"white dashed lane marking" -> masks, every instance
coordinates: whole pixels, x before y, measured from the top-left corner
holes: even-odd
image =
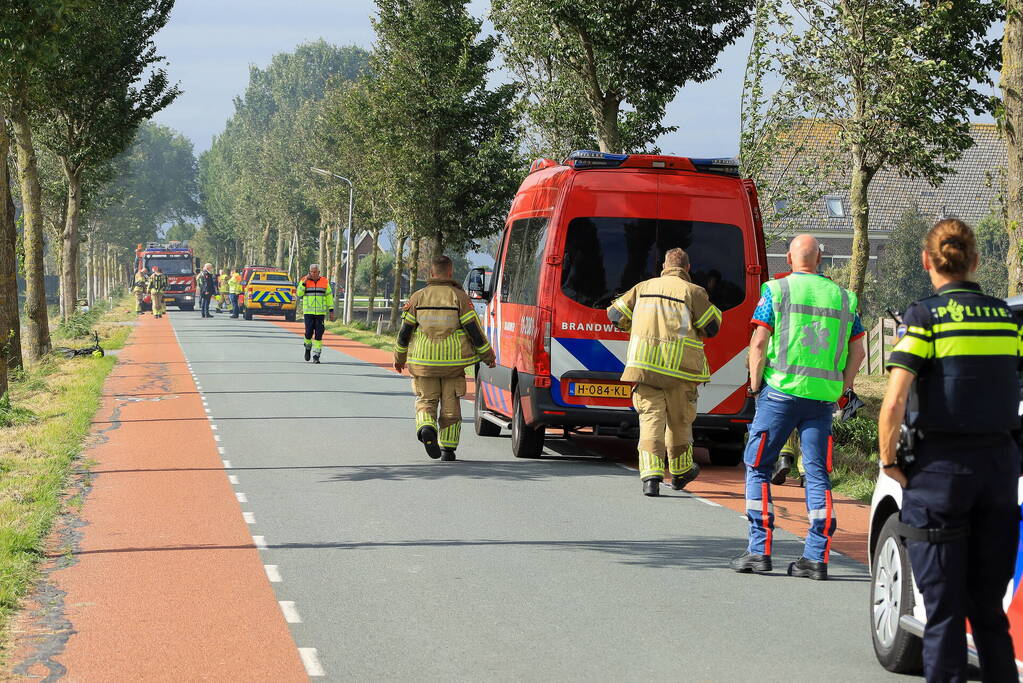
[[[236,498],[239,503],[247,503],[247,497],[245,493],[240,492],[236,492]]]
[[[264,565],[264,568],[267,575],[268,579],[271,583],[278,583],[282,582],[282,578],[279,572],[279,569],[277,565]]]
[[[237,476],[233,475],[229,475],[229,482],[233,485],[237,485],[239,482]]]
[[[278,601],[287,622],[291,624],[296,624],[303,623],[294,602],[292,601]]]
[[[257,535],[253,535],[253,542],[257,549],[267,549],[266,541],[264,536]]]
[[[254,513],[248,512],[243,512],[243,517],[246,523],[251,525],[255,523]]]
[[[223,467],[226,469],[232,469],[231,461],[227,460],[223,460]]]
[[[305,667],[308,676],[313,677],[324,677],[325,673],[319,660],[316,648],[298,648],[300,656]]]

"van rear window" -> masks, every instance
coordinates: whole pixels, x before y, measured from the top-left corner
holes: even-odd
[[[594,308],[606,308],[614,299],[627,291],[637,283],[660,274],[665,252],[676,247],[684,248],[690,258],[693,281],[707,289],[712,302],[723,311],[738,305],[745,299],[745,263],[742,231],[735,225],[709,222],[607,217],[581,217],[570,221],[566,238],[562,279],[562,289],[565,295],[578,303]]]

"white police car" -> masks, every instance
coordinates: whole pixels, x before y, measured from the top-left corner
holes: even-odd
[[[922,597],[914,581],[905,542],[895,532],[902,499],[902,490],[898,483],[886,476],[879,476],[871,504],[870,528],[868,537],[871,577],[871,619],[873,644],[877,658],[886,669],[901,673],[919,672],[922,667],[922,638],[926,616]],[[1023,591],[1018,590],[1023,582],[1023,551],[1017,557],[1015,576],[1007,591],[1004,602],[1014,643],[1017,665],[1023,674]],[[1018,315],[1023,315],[1023,295],[1007,300],[1010,306]],[[978,661],[972,638],[968,634],[968,656],[975,665]],[[1019,500],[1023,508],[1023,482],[1019,489]],[[1020,409],[1023,416],[1023,400]]]

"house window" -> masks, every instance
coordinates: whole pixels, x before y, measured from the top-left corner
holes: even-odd
[[[774,201],[774,209],[776,213],[780,214],[787,210],[789,206],[789,201],[785,199],[779,199]]]
[[[838,218],[846,216],[843,203],[841,198],[835,197],[829,197],[825,199],[826,207],[829,216]]]

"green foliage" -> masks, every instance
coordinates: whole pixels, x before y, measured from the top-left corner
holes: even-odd
[[[878,449],[878,426],[876,421],[863,417],[856,417],[846,421],[835,420],[832,426],[833,437],[836,445],[853,449],[862,454],[868,454],[876,453]]]
[[[79,310],[70,315],[64,320],[60,322],[56,331],[55,337],[67,339],[81,339],[87,337],[92,333],[94,326],[100,315],[102,309],[97,308],[84,312]]]
[[[370,289],[371,269],[371,258],[368,256],[360,260],[356,268],[354,284],[356,292],[361,294],[368,293]],[[391,283],[393,279],[394,263],[394,255],[389,252],[378,254],[378,283]],[[390,288],[386,286],[386,291],[389,292]]]
[[[974,228],[980,260],[975,279],[981,286],[984,292],[992,296],[1007,297],[1009,276],[1006,256],[1009,249],[1009,237],[1003,218],[997,214],[991,214],[979,222]]]
[[[667,0],[493,0],[491,14],[497,30],[505,35],[505,61],[522,84],[526,97],[523,106],[539,137],[537,146],[545,155],[561,156],[572,148],[587,147],[594,139],[605,152],[640,151],[649,149],[656,137],[673,129],[662,124],[665,108],[685,83],[707,81],[718,72],[715,68],[719,53],[741,35],[750,22],[750,3],[739,0],[694,0],[683,3]]]
[[[933,289],[929,278],[921,265],[921,253],[924,237],[930,227],[930,222],[912,209],[903,214],[898,224],[890,235],[878,264],[878,271],[881,276],[877,279],[876,292],[876,310],[882,313],[888,309],[901,315],[913,301],[929,295]]]
[[[5,428],[31,423],[35,417],[35,413],[29,409],[19,406],[13,405],[11,399],[9,392],[5,392],[0,398],[0,427]]]
[[[189,241],[197,234],[197,227],[191,223],[179,221],[166,230],[165,239],[172,241]]]

